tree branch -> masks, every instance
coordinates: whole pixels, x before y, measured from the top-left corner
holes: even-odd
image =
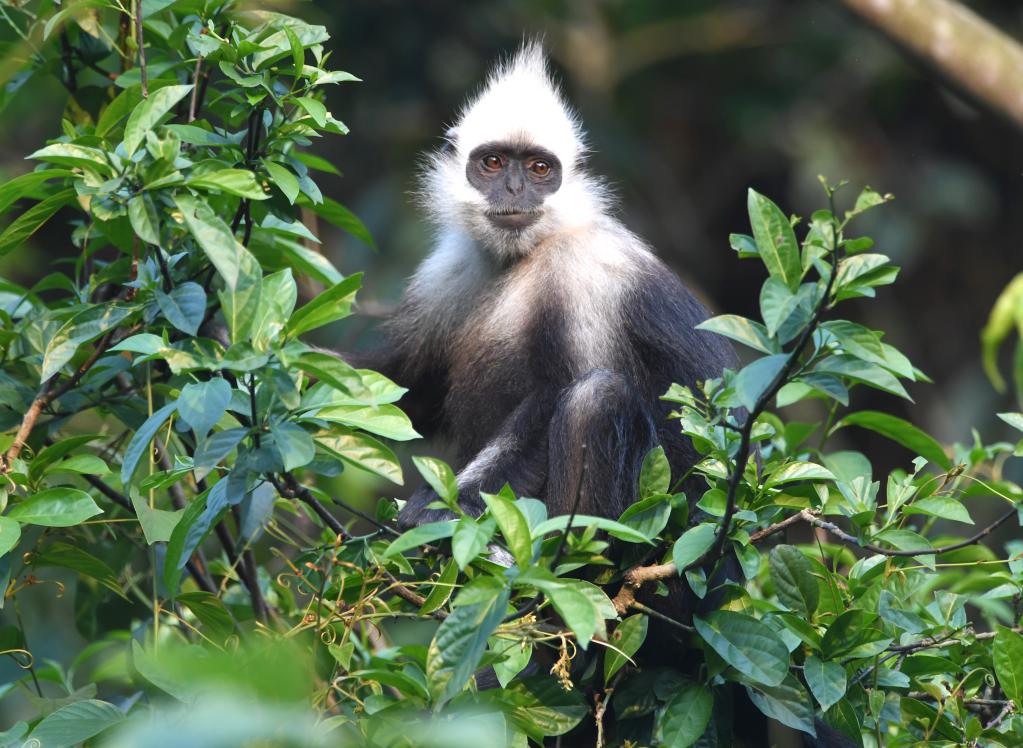
[[[880,31],[934,69],[956,86],[986,106],[1006,116],[1018,126],[1023,127],[1023,97],[1020,93],[1019,81],[1023,79],[1023,45],[959,3],[952,0],[842,0],[845,6],[868,21]]]

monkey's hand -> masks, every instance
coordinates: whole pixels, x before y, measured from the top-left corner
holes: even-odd
[[[424,524],[457,518],[455,513],[448,509],[430,507],[431,504],[443,505],[443,503],[437,493],[426,483],[417,488],[409,498],[398,515],[397,520],[398,526],[403,532]],[[481,515],[485,508],[480,498],[478,486],[460,488],[459,495],[459,505],[464,511],[473,516]]]

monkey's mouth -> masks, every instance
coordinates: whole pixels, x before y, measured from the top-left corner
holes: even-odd
[[[491,223],[500,228],[512,230],[522,230],[529,227],[539,219],[542,211],[534,210],[522,211],[510,209],[506,210],[496,210],[488,211],[486,214]]]

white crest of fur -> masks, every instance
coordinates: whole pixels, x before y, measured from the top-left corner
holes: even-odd
[[[527,253],[541,242],[559,232],[588,227],[605,214],[608,201],[607,192],[603,185],[585,173],[582,162],[586,150],[585,135],[577,117],[564,101],[550,74],[542,47],[536,42],[526,43],[510,60],[497,66],[480,93],[468,102],[454,126],[446,134],[452,148],[430,157],[426,167],[421,195],[422,205],[445,232],[457,228],[501,258],[514,258]],[[562,184],[557,192],[546,199],[541,218],[527,229],[520,231],[499,230],[486,217],[486,199],[467,180],[465,174],[468,157],[473,149],[487,142],[514,142],[540,146],[554,153],[562,164]]]
[[[481,143],[497,141],[511,142],[520,141],[541,145],[556,154],[565,168],[573,168],[585,149],[585,137],[578,119],[565,103],[548,70],[546,58],[540,44],[533,42],[525,45],[508,61],[492,72],[483,91],[464,107],[460,119],[452,129],[456,147],[464,158],[475,147]]]

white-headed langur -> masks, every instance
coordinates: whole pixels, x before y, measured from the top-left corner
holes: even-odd
[[[680,476],[699,458],[690,443],[667,417],[670,408],[658,399],[674,382],[692,386],[737,363],[732,348],[721,336],[693,329],[708,316],[705,308],[649,248],[610,213],[607,189],[585,171],[586,140],[579,122],[551,80],[541,46],[529,43],[496,70],[447,133],[445,147],[429,157],[420,192],[420,201],[437,227],[436,245],[412,278],[400,306],[386,328],[387,344],[380,350],[355,356],[359,365],[376,369],[410,390],[401,403],[421,433],[445,438],[452,446],[457,469],[460,506],[474,515],[484,511],[479,491],[495,492],[508,482],[518,495],[543,499],[551,516],[570,513],[578,494],[579,512],[617,518],[635,498],[643,456],[658,443],[664,448],[675,476]],[[398,517],[403,529],[444,517],[443,512],[426,507],[439,498],[425,485],[413,493]]]
[[[518,495],[543,499],[551,516],[578,513],[616,518],[635,500],[643,458],[658,443],[664,448],[674,477],[682,476],[700,458],[660,398],[674,382],[692,387],[738,362],[726,339],[695,328],[709,313],[647,245],[611,214],[608,190],[585,170],[586,140],[580,124],[552,81],[541,46],[529,43],[493,72],[480,93],[468,103],[446,135],[446,145],[428,158],[420,194],[421,203],[437,227],[435,247],[413,276],[399,308],[386,327],[386,343],[381,349],[351,357],[357,365],[376,369],[410,390],[400,402],[420,432],[445,438],[454,451],[461,507],[476,516],[485,509],[479,492],[497,492],[507,482]],[[440,499],[428,485],[417,488],[397,517],[402,530],[446,517],[447,511],[427,507]],[[756,744],[767,735],[763,718],[747,702],[745,716],[733,719],[735,734],[747,733],[746,745]],[[677,579],[671,596],[651,603],[683,615],[696,601]],[[846,746],[849,740],[817,720],[818,737],[807,746]],[[682,487],[693,501],[707,486],[692,478]],[[742,576],[736,568],[720,570],[721,579]]]

